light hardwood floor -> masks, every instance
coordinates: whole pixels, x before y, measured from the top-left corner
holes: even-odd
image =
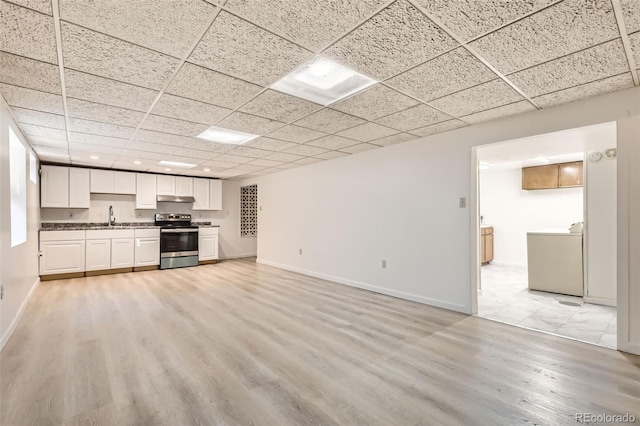
[[[228,425],[402,425],[575,424],[574,413],[631,413],[640,419],[640,357],[364,291],[257,264],[251,260],[235,260],[201,267],[42,282],[17,329],[0,355],[0,425],[90,424],[159,425],[219,424]]]

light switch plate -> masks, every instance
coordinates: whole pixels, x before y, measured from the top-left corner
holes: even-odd
[[[462,208],[466,208],[466,198],[464,197],[460,197],[459,202],[459,207]]]

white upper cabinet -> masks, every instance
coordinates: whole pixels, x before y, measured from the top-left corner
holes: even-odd
[[[222,180],[210,180],[209,183],[210,188],[209,203],[209,210],[222,210]]]
[[[167,175],[157,175],[157,195],[175,195],[176,189],[176,177]]]
[[[120,172],[109,170],[91,170],[91,193],[123,194],[136,195],[136,173]]]
[[[41,207],[46,208],[69,208],[69,169],[66,167],[50,166],[42,166],[41,185]]]
[[[181,196],[194,196],[194,178],[178,176],[174,179],[176,180],[175,189],[175,194],[172,195]]]
[[[194,178],[194,196],[195,200],[193,204],[193,210],[209,210],[210,188],[210,184],[209,179]]]
[[[69,208],[90,208],[90,169],[73,168],[69,168]]]
[[[157,188],[156,175],[139,173],[136,177],[136,209],[151,209],[155,210],[157,207]]]

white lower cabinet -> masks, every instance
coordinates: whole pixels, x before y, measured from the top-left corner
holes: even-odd
[[[106,270],[111,268],[111,239],[98,239],[94,240],[86,240],[86,271]]]
[[[124,268],[133,267],[134,261],[134,238],[117,238],[111,240],[111,269]]]
[[[211,228],[199,228],[199,261],[212,260],[218,260],[218,227],[213,227]]]
[[[42,231],[40,234],[40,275],[47,275],[69,273],[80,273],[85,271],[85,231]]]
[[[86,231],[86,270],[90,271],[103,270],[133,267],[134,259],[134,229],[120,229],[118,230],[106,229],[104,230],[92,230]]]
[[[137,229],[135,232],[135,267],[159,265],[160,259],[160,233],[159,229]]]

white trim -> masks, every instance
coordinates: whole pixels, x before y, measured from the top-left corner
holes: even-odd
[[[599,297],[596,297],[584,296],[583,299],[585,303],[588,303],[602,305],[608,306],[617,307],[617,302],[615,299],[611,299]]]
[[[478,314],[478,296],[482,294],[481,269],[481,265],[482,261],[481,256],[482,251],[480,247],[481,239],[481,230],[479,200],[479,166],[477,158],[477,146],[471,147],[471,162],[469,208],[469,225],[470,229],[469,236],[470,244],[469,259],[470,269],[469,267],[471,287],[469,313],[474,314]]]
[[[40,282],[40,278],[38,277],[29,292],[27,296],[24,300],[10,326],[0,341],[0,352],[2,350],[11,337],[17,326],[26,308],[29,303],[32,296],[38,286]]]
[[[237,254],[229,256],[222,257],[219,257],[219,260],[227,260],[243,258],[255,257],[258,255],[255,253],[251,254]]]
[[[324,274],[304,269],[281,264],[274,262],[261,259],[257,259],[256,263],[262,264],[314,277],[357,288],[406,300],[408,300],[428,305],[468,314],[469,310],[467,306],[455,304],[440,300],[388,289],[347,279]]]

